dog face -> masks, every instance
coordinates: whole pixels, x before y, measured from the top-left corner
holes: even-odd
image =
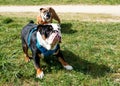
[[[41,41],[42,41],[41,45],[42,45],[49,50],[55,47],[55,45],[59,43],[61,39],[61,38],[58,31],[53,29],[55,28],[51,26],[53,25],[38,25],[38,29],[39,31],[38,35],[38,39],[41,38],[42,38]],[[40,34],[39,35],[39,33],[40,33]]]
[[[40,14],[42,18],[43,21],[45,21],[49,22],[51,18],[51,14],[49,10],[50,9],[44,8],[40,8]]]

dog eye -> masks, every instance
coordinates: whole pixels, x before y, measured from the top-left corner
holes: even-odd
[[[51,25],[49,29],[52,30],[53,30],[52,26]]]
[[[45,13],[46,13],[46,11],[42,12]]]
[[[54,30],[52,31],[53,33],[58,32],[57,30]]]
[[[44,13],[47,13],[47,11],[44,11]]]

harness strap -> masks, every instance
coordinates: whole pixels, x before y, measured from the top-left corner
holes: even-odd
[[[28,45],[30,49],[30,41],[32,33],[37,30],[36,26],[35,28],[33,28],[30,32],[28,36]]]

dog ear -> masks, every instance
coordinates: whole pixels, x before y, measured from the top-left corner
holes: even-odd
[[[55,10],[51,7],[48,8],[49,12],[53,12]]]
[[[41,24],[37,25],[37,30],[41,30],[43,26],[44,25]]]
[[[57,14],[53,8],[51,7],[48,8],[48,9],[51,14],[52,12],[52,17],[56,20],[57,20],[60,25],[60,20]]]
[[[44,10],[42,9],[44,8],[40,8],[40,11]]]

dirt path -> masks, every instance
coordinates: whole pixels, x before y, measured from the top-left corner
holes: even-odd
[[[58,12],[67,13],[65,12],[69,13],[67,12],[78,13],[86,13],[101,14],[109,14],[117,16],[120,16],[120,5],[56,5],[52,6],[54,5],[50,6],[51,5],[47,6],[0,6],[0,12],[39,12],[39,8],[44,7],[52,7]]]

